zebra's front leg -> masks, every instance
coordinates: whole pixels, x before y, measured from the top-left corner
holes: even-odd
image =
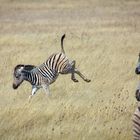
[[[35,95],[36,91],[37,93],[38,88],[36,86],[32,86],[32,92],[30,96],[29,97],[29,103],[33,95]]]

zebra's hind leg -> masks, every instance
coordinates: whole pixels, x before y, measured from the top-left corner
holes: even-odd
[[[29,97],[29,103],[33,95],[35,95],[36,91],[37,93],[38,88],[35,86],[32,87],[32,92],[30,96]]]
[[[72,61],[71,65],[72,67],[70,71],[71,73],[71,78],[74,82],[78,82],[78,81],[75,77],[75,62],[76,64],[75,60],[73,61]]]
[[[92,80],[86,78],[79,70],[75,68],[76,61],[74,61],[76,60],[72,61],[71,66],[72,66],[71,73],[71,78],[74,82],[78,82],[78,81],[75,77],[75,73],[79,75],[84,81],[89,82]]]
[[[74,72],[80,76],[85,82],[90,82],[91,80],[86,78],[78,69],[75,69]]]

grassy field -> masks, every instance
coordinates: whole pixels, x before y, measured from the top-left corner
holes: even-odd
[[[0,0],[0,85],[0,140],[132,140],[132,115],[137,104],[134,96],[138,80],[134,72],[140,48],[140,0],[72,0],[11,0]],[[83,81],[77,76],[79,83],[75,83],[70,79],[70,75],[60,75],[55,83],[50,86],[52,97],[48,100],[43,90],[39,90],[29,104],[28,97],[31,92],[31,85],[25,81],[17,90],[12,90],[13,74],[13,69],[18,64],[31,64],[38,65],[44,62],[52,53],[60,51],[60,38],[65,32],[66,38],[64,41],[65,52],[70,59],[76,60],[77,67],[92,81],[88,84]]]

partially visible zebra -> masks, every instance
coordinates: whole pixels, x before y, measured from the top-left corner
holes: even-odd
[[[135,111],[133,115],[133,120],[132,118],[133,124],[133,136],[134,140],[140,140],[140,107],[139,104]],[[140,101],[140,83],[139,81],[136,91],[135,96],[138,102]],[[137,66],[135,70],[136,75],[137,74],[140,74],[140,52],[139,55]]]
[[[134,114],[133,115],[133,120],[132,118],[133,122],[133,134],[134,140],[140,140],[140,107],[138,104],[138,107],[136,109]],[[135,96],[138,102],[140,101],[140,81],[136,90]]]
[[[133,120],[132,118],[133,124],[133,136],[134,140],[140,140],[140,107],[137,107],[134,114],[133,115]]]
[[[88,82],[92,81],[88,79],[75,67],[75,61],[70,61],[65,54],[63,47],[63,41],[65,37],[65,35],[63,35],[61,39],[61,52],[59,53],[52,54],[44,63],[37,67],[32,68],[34,69],[28,70],[26,69],[24,65],[17,65],[14,69],[14,76],[13,88],[16,89],[17,89],[20,84],[25,80],[31,83],[32,87],[32,92],[30,96],[29,95],[29,99],[36,93],[38,89],[42,88],[46,91],[47,95],[50,95],[49,89],[49,85],[53,83],[57,78],[59,74],[67,74],[71,73],[71,78],[74,82],[78,82],[78,81],[75,77],[75,73],[79,75],[84,81]]]

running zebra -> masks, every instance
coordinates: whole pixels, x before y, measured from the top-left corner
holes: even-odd
[[[65,52],[63,48],[63,41],[65,37],[65,34],[64,34],[61,39],[61,51],[60,53],[52,54],[44,63],[37,67],[32,67],[29,71],[26,67],[26,65],[18,65],[14,68],[14,72],[13,77],[14,77],[13,88],[16,89],[18,88],[21,83],[25,80],[29,82],[32,86],[32,92],[30,96],[29,95],[29,100],[36,93],[38,89],[43,88],[48,96],[49,95],[50,95],[49,89],[49,85],[53,83],[57,78],[59,74],[71,74],[71,78],[74,82],[78,82],[78,81],[75,77],[75,73],[79,75],[84,81],[88,82],[92,81],[88,79],[77,69],[76,70],[75,63],[77,62],[73,61],[70,61],[65,54]]]

